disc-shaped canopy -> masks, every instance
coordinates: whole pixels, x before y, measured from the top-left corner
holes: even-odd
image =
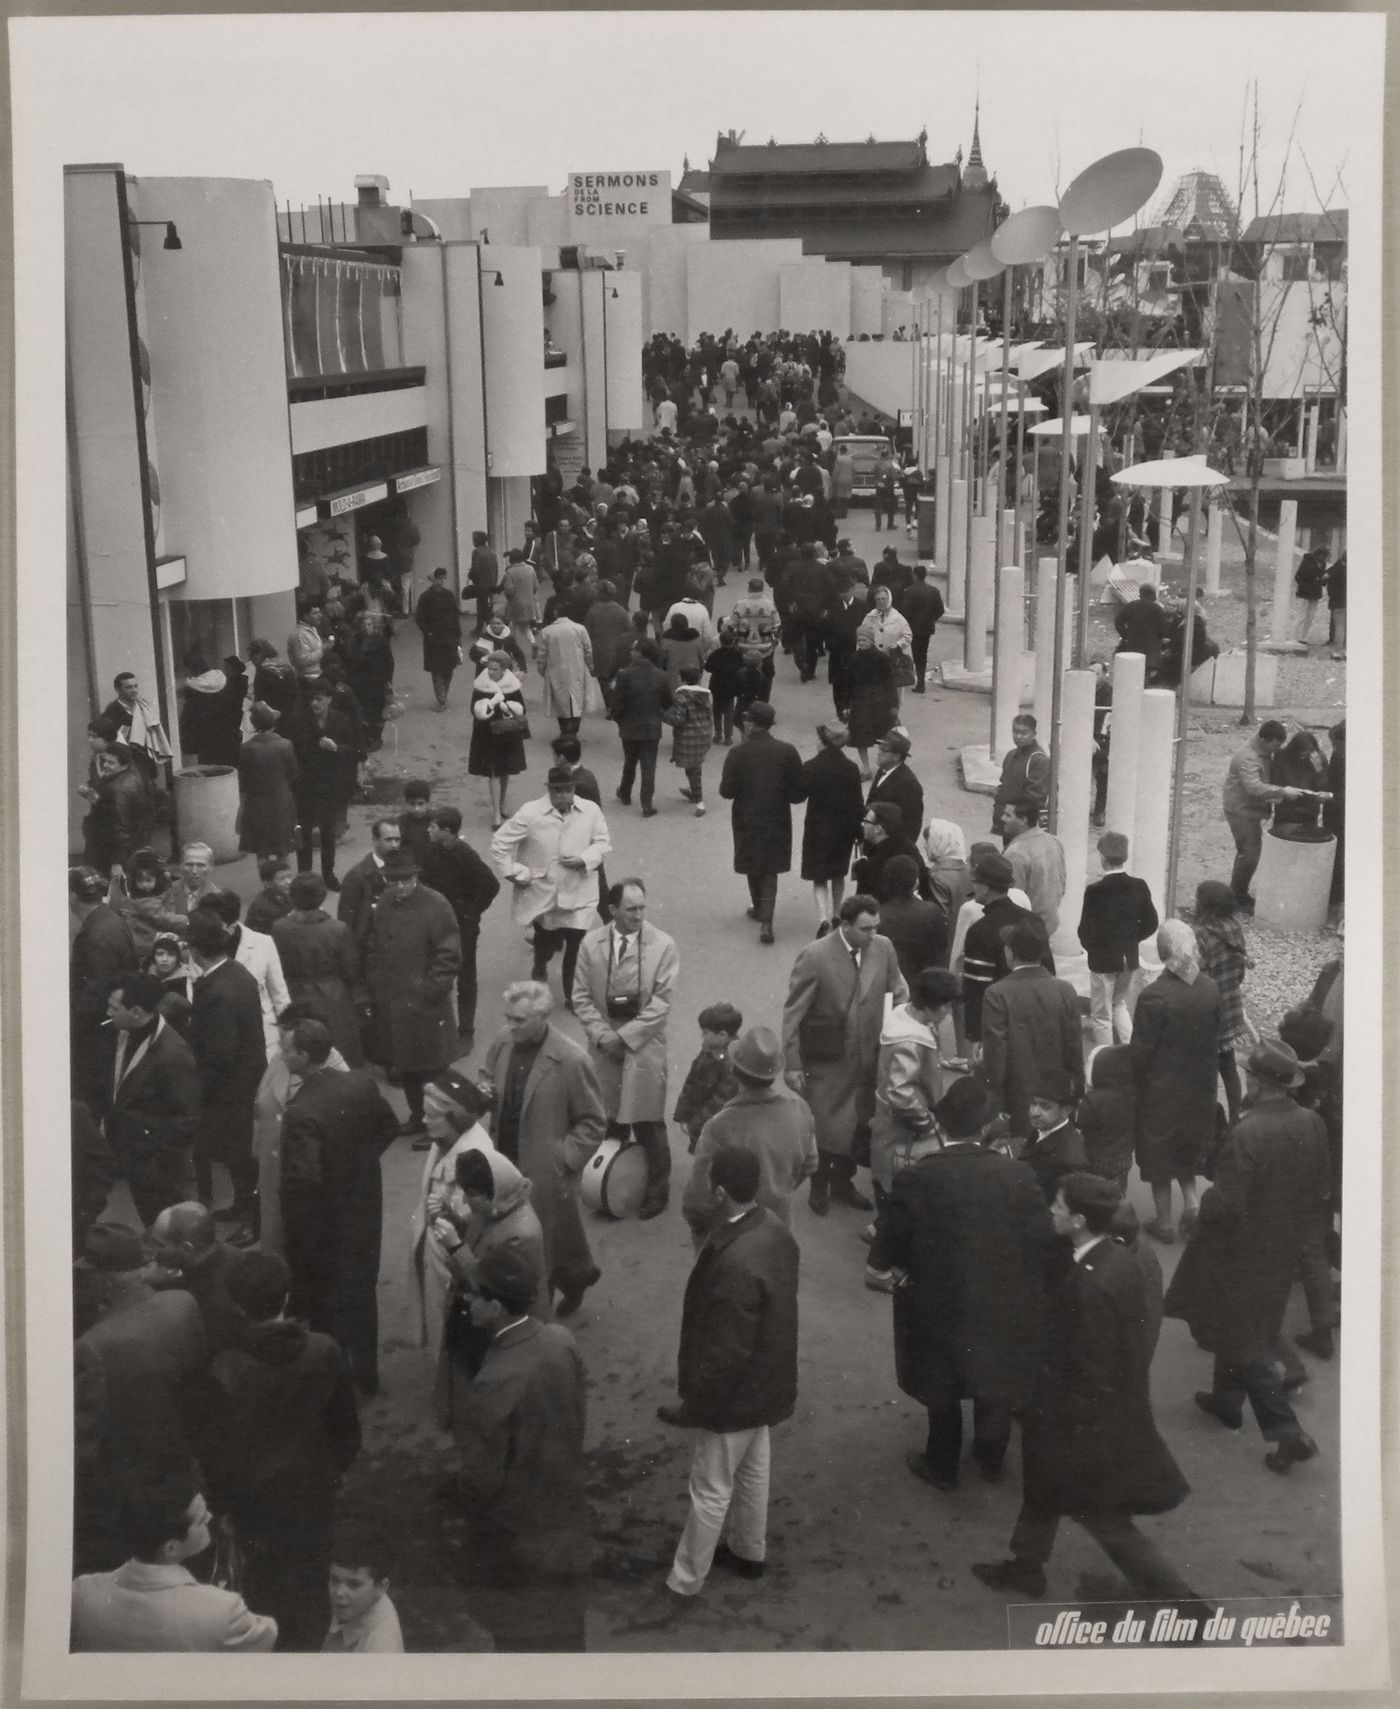
[[[1189,456],[1154,460],[1126,468],[1110,477],[1117,484],[1132,487],[1159,488],[1209,488],[1228,484],[1230,477],[1209,467],[1204,453]]]
[[[971,282],[971,278],[965,267],[965,257],[959,256],[949,266],[947,272],[948,285],[955,290],[964,290]]]
[[[1078,174],[1061,198],[1058,211],[1063,228],[1073,236],[1104,232],[1132,217],[1156,191],[1164,171],[1161,157],[1149,148],[1130,148],[1106,155]]]
[[[1064,430],[1063,417],[1056,417],[1040,423],[1027,431],[1036,436],[1049,437],[1061,437]],[[1071,437],[1077,438],[1086,436],[1090,430],[1091,420],[1089,416],[1073,416],[1070,422]]]
[[[984,241],[977,244],[964,255],[963,262],[966,271],[971,279],[977,282],[991,279],[1003,271],[1005,264],[996,257],[989,242]]]
[[[992,235],[989,243],[993,253],[1005,265],[1018,265],[1038,261],[1051,253],[1062,230],[1059,209],[1037,204],[1010,215]]]

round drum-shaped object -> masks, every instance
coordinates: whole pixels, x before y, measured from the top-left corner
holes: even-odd
[[[582,1202],[597,1213],[624,1220],[637,1214],[650,1179],[647,1156],[643,1147],[626,1139],[613,1137],[603,1140],[585,1167],[580,1180],[580,1194]]]

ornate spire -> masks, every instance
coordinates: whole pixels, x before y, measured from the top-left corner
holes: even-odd
[[[984,188],[988,182],[988,176],[983,160],[980,138],[980,94],[975,103],[974,127],[969,155],[963,177],[963,183],[966,188]]]

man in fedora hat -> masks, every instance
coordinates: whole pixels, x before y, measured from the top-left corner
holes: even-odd
[[[1294,1050],[1276,1038],[1256,1042],[1245,1065],[1245,1113],[1230,1133],[1165,1301],[1166,1314],[1185,1319],[1197,1344],[1215,1355],[1212,1387],[1195,1395],[1197,1407],[1233,1431],[1242,1427],[1244,1403],[1248,1398],[1263,1436],[1274,1445],[1264,1464],[1281,1476],[1318,1453],[1317,1445],[1302,1429],[1284,1391],[1298,1379],[1281,1380],[1277,1363],[1288,1299],[1308,1242],[1326,1229],[1330,1168],[1326,1127],[1320,1114],[1301,1107],[1292,1095],[1306,1079]]]
[[[879,738],[876,770],[866,798],[867,808],[879,802],[891,802],[900,809],[903,833],[912,841],[917,839],[923,828],[924,792],[920,782],[907,762],[912,748],[910,737],[902,729],[893,728]]]
[[[749,1028],[730,1048],[729,1059],[738,1088],[736,1095],[703,1126],[697,1143],[693,1168],[684,1195],[682,1211],[698,1250],[713,1223],[714,1203],[710,1179],[710,1160],[722,1147],[751,1151],[759,1159],[760,1173],[757,1201],[790,1227],[791,1201],[802,1182],[816,1173],[818,1157],[813,1116],[806,1101],[790,1093],[782,1080],[783,1054],[777,1034],[765,1026]]]
[[[1033,1170],[1047,1205],[1054,1202],[1060,1180],[1065,1174],[1089,1168],[1083,1138],[1073,1119],[1078,1101],[1078,1084],[1063,1067],[1046,1067],[1037,1074],[1030,1087],[1028,1114],[1032,1137],[1022,1153],[1022,1160]]]
[[[938,1138],[916,1147],[911,1165],[898,1171],[879,1211],[869,1262],[873,1271],[901,1270],[905,1280],[895,1320],[895,1361],[898,1386],[928,1410],[927,1445],[905,1455],[911,1473],[944,1492],[957,1486],[962,1443],[962,1399],[973,1398],[973,1455],[986,1482],[999,1479],[1010,1439],[1012,1412],[1029,1398],[1041,1341],[1045,1256],[1054,1231],[1031,1169],[980,1142],[997,1120],[996,1103],[981,1081],[970,1076],[955,1081],[934,1107]]]
[[[990,1588],[1013,1593],[1014,1600],[1046,1595],[1046,1572],[1061,1517],[1071,1517],[1093,1537],[1139,1596],[1194,1604],[1196,1594],[1134,1523],[1133,1515],[1170,1512],[1190,1489],[1156,1428],[1151,1411],[1146,1301],[1140,1267],[1109,1232],[1121,1200],[1115,1183],[1085,1172],[1064,1176],[1050,1211],[1055,1231],[1070,1246],[1070,1258],[1049,1298],[1043,1360],[1023,1420],[1023,1503],[1011,1537],[1011,1559],[972,1565],[973,1574]]]

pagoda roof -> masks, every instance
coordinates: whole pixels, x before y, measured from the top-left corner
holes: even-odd
[[[1313,243],[1346,243],[1348,239],[1348,210],[1342,209],[1313,213],[1289,214],[1262,216],[1252,220],[1244,232],[1242,241],[1248,244]]]
[[[712,203],[727,210],[761,209],[775,207],[827,207],[845,195],[858,200],[862,206],[905,206],[915,203],[943,203],[954,195],[959,185],[959,170],[953,165],[925,165],[916,176],[891,182],[851,180],[844,186],[806,182],[763,181],[720,179],[711,183]]]
[[[913,173],[926,165],[925,145],[917,139],[891,142],[815,143],[750,145],[730,144],[721,139],[709,168],[712,179],[795,175],[818,176],[833,174]]]

